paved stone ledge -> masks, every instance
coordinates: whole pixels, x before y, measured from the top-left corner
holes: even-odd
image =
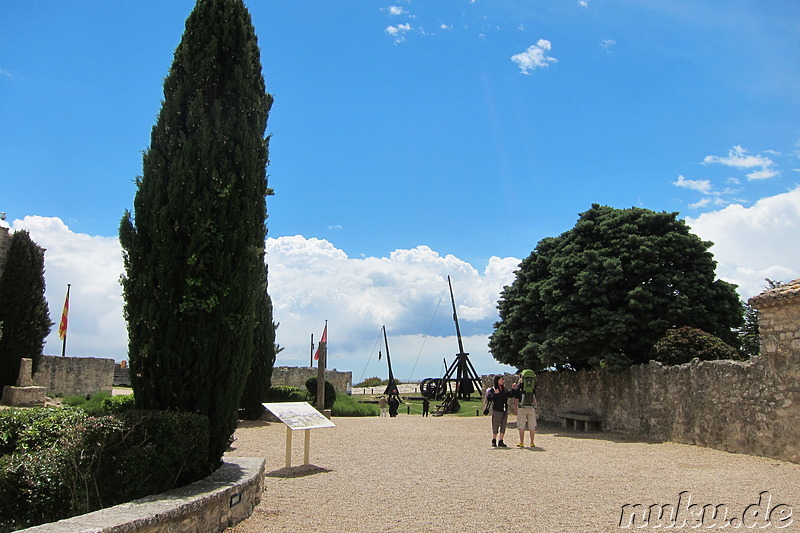
[[[35,533],[217,533],[249,517],[260,500],[265,470],[265,459],[258,458],[229,457],[219,469],[206,478],[181,488],[56,522],[28,528],[20,531]]]

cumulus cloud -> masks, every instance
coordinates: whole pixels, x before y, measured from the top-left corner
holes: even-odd
[[[578,4],[583,7],[588,7],[589,5],[589,1],[587,0],[578,0]]]
[[[309,365],[311,333],[318,339],[326,319],[329,323],[329,366],[361,375],[382,325],[388,328],[394,370],[399,378],[407,379],[418,358],[413,378],[438,376],[443,356],[451,361],[458,348],[446,285],[446,276],[451,275],[465,347],[480,374],[509,369],[493,360],[486,347],[493,322],[497,320],[496,306],[502,286],[510,284],[520,259],[492,257],[482,272],[453,255],[441,255],[427,246],[393,252],[387,257],[351,258],[327,240],[294,236],[268,239],[269,291],[273,300],[275,320],[280,323],[277,342],[286,349],[278,355],[278,365]],[[12,230],[27,229],[34,241],[46,249],[46,296],[54,323],[59,320],[68,282],[71,286],[67,355],[106,357],[122,360],[127,359],[127,334],[122,312],[123,301],[118,280],[124,270],[118,238],[75,233],[59,218],[29,216],[13,222]],[[59,355],[62,346],[55,327],[46,341],[45,354]],[[387,376],[385,362],[374,363],[369,375]]]
[[[725,166],[742,169],[756,169],[747,174],[748,180],[758,180],[771,178],[779,175],[778,171],[774,169],[775,164],[773,160],[766,156],[747,154],[748,151],[741,146],[737,145],[728,151],[728,156],[716,156],[712,155],[706,156],[703,160],[703,164],[721,164]]]
[[[710,180],[706,179],[702,180],[694,180],[685,178],[683,175],[679,175],[677,181],[673,182],[675,186],[697,191],[706,194],[710,194],[712,191],[712,186]]]
[[[394,16],[399,15],[406,14],[407,12],[405,9],[399,6],[392,5],[385,9],[387,9],[389,13],[389,14]]]
[[[127,333],[122,314],[122,291],[118,281],[123,269],[120,245],[117,238],[96,236],[72,232],[59,218],[28,216],[21,220],[14,220],[12,230],[27,229],[33,240],[45,249],[45,265],[46,295],[52,321],[58,323],[64,303],[67,283],[71,284],[67,356],[108,357],[121,361],[127,357]],[[44,353],[50,355],[61,355],[61,342],[55,325],[46,341]]]
[[[546,55],[552,48],[550,40],[540,39],[536,44],[528,47],[526,51],[515,55],[511,57],[512,61],[517,64],[523,74],[529,75],[534,69],[547,67],[551,62],[557,62],[556,58]]]
[[[796,246],[797,236],[800,232],[800,186],[786,193],[761,199],[749,208],[735,203],[717,211],[705,213],[695,218],[687,217],[686,222],[701,238],[715,243],[711,250],[718,264],[717,271],[718,276],[739,286],[739,294],[745,300],[761,292],[764,288],[766,278],[789,281],[800,277],[800,247]]]
[[[388,26],[384,31],[394,38],[395,43],[399,43],[404,41],[406,33],[412,30],[411,24],[407,23],[402,24]]]
[[[436,351],[436,341],[426,341],[415,378],[437,374],[443,356],[451,359],[457,348],[446,285],[447,275],[452,278],[462,332],[465,337],[479,339],[476,346],[464,346],[476,358],[473,362],[480,373],[499,366],[488,353],[487,343],[493,322],[497,320],[496,305],[502,287],[513,281],[513,273],[521,260],[514,258],[491,258],[483,272],[452,255],[443,256],[426,246],[394,251],[387,257],[351,258],[326,240],[293,236],[267,239],[267,247],[270,270],[270,293],[273,299],[276,320],[280,322],[277,341],[287,349],[278,356],[286,364],[308,364],[310,353],[310,335],[320,336],[325,319],[329,320],[329,344],[332,356],[331,365],[354,370],[367,363],[371,350],[383,324],[387,327],[395,372],[399,377],[406,378],[428,332],[450,346],[446,352]],[[395,337],[406,339],[401,348],[395,348]]]

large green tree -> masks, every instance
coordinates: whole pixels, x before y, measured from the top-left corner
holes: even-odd
[[[266,93],[256,35],[249,14],[241,0],[199,0],[186,22],[185,31],[164,84],[164,100],[143,159],[143,175],[138,178],[133,213],[126,213],[121,222],[120,233],[125,269],[122,281],[129,338],[130,375],[138,408],[181,410],[207,415],[210,423],[210,465],[218,464],[235,428],[240,398],[252,357],[259,297],[264,281],[263,251],[266,232],[266,213],[268,140],[264,133],[273,97]]]
[[[265,264],[265,271],[264,282],[259,291],[259,300],[257,309],[258,317],[255,328],[254,346],[253,355],[239,406],[245,419],[255,419],[261,416],[264,410],[262,402],[266,402],[271,384],[271,378],[278,349],[275,342],[276,325],[273,320],[272,303],[267,290],[267,268]]]
[[[42,355],[44,342],[53,324],[50,319],[48,304],[45,297],[44,260],[43,251],[31,238],[27,230],[18,230],[12,236],[6,258],[5,266],[0,283],[0,323],[2,323],[2,335],[0,335],[0,387],[17,383],[21,358],[32,358],[35,372]]]
[[[669,328],[693,326],[735,344],[736,336],[732,330],[742,324],[742,308],[733,285],[715,278],[715,262],[709,250],[711,244],[694,235],[676,213],[656,212],[642,208],[618,209],[595,204],[580,216],[575,226],[558,237],[542,239],[529,257],[521,263],[514,282],[503,290],[498,305],[500,318],[490,339],[490,350],[498,361],[521,368],[541,369],[551,367],[581,368],[595,366],[622,368],[647,361],[652,346]]]

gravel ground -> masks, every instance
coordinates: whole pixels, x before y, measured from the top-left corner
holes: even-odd
[[[267,475],[262,500],[251,517],[227,532],[231,533],[292,532],[336,532],[475,531],[592,532],[619,531],[623,504],[677,504],[681,491],[687,491],[693,505],[727,505],[728,518],[740,519],[747,506],[758,503],[761,491],[769,491],[773,522],[766,530],[774,530],[784,503],[794,515],[784,531],[800,531],[800,464],[667,442],[650,443],[607,432],[581,433],[541,424],[536,439],[537,448],[517,449],[518,431],[510,428],[505,436],[510,449],[491,448],[489,417],[459,417],[423,418],[419,416],[400,415],[396,418],[333,418],[336,428],[312,430],[310,466],[303,466],[303,432],[293,433],[293,467],[284,469],[286,426],[261,422],[242,422],[230,455],[267,458]]]

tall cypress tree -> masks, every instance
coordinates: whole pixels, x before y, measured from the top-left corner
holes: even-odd
[[[249,13],[241,0],[199,0],[186,22],[185,31],[164,84],[164,102],[152,131],[150,147],[143,156],[143,175],[138,178],[133,214],[126,212],[119,228],[126,272],[122,279],[129,339],[129,354],[132,384],[138,408],[182,410],[208,415],[211,432],[209,458],[212,467],[219,463],[235,428],[240,398],[253,351],[259,289],[263,287],[263,262],[266,210],[268,146],[265,130],[272,98],[265,90],[257,41]]]
[[[45,295],[44,262],[43,250],[31,239],[28,231],[20,230],[14,233],[11,239],[4,271],[0,280],[0,323],[2,323],[2,335],[0,335],[0,387],[15,384],[19,375],[20,358],[33,358],[33,368],[35,372],[41,358],[45,339],[49,333],[52,325]]]
[[[273,321],[272,302],[267,290],[267,268],[265,264],[265,280],[259,293],[258,316],[255,331],[253,356],[241,400],[240,407],[246,419],[255,419],[261,416],[264,410],[262,402],[266,401],[271,382],[272,372],[276,358],[275,333],[276,325]]]

